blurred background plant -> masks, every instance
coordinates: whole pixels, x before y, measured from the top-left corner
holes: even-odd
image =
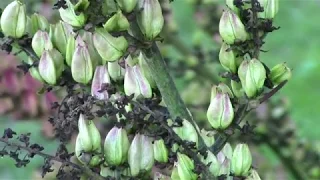
[[[261,60],[267,59],[266,64],[271,67],[280,61],[284,61],[293,68],[294,76],[275,98],[261,105],[256,112],[252,113],[244,120],[257,125],[255,129],[256,136],[249,145],[255,148],[253,153],[262,179],[303,179],[308,178],[319,179],[320,171],[317,165],[320,161],[318,140],[319,136],[317,130],[320,125],[317,121],[320,114],[318,109],[320,104],[317,100],[320,88],[318,81],[320,65],[319,66],[320,53],[318,49],[320,42],[320,38],[316,38],[320,30],[320,26],[314,22],[317,17],[317,10],[320,4],[317,0],[309,1],[280,1],[280,10],[275,20],[275,24],[281,26],[280,30],[267,37],[264,49],[269,53],[261,53]],[[164,39],[161,50],[171,70],[180,91],[189,108],[197,120],[202,121],[202,125],[206,124],[206,110],[210,102],[210,90],[212,85],[224,80],[218,75],[224,72],[219,63],[218,58],[221,42],[218,31],[218,26],[225,0],[194,0],[182,1],[176,0],[171,4],[173,11],[167,6],[163,5],[163,12],[165,16],[166,26],[161,35]],[[26,133],[32,129],[31,137],[40,144],[51,144],[45,151],[54,152],[56,144],[54,139],[50,140],[45,137],[52,137],[52,129],[44,128],[51,108],[50,102],[54,102],[57,95],[52,93],[38,96],[37,92],[41,89],[41,85],[27,75],[23,77],[23,72],[15,68],[20,63],[12,56],[2,53],[0,72],[1,76],[0,103],[0,111],[1,115],[0,128],[13,127],[20,133]],[[37,159],[24,168],[15,168],[13,160],[4,158],[0,160],[0,179],[25,179],[28,175],[29,179],[38,175],[37,169],[41,164],[41,158]],[[48,1],[28,0],[28,11],[36,11],[45,16],[52,22],[56,22],[57,15],[52,9],[52,5],[55,1]],[[2,0],[0,4],[1,9],[8,4],[10,0]],[[20,60],[27,59],[23,55],[19,55]],[[48,136],[40,136],[44,132]],[[249,131],[253,127],[247,127]]]

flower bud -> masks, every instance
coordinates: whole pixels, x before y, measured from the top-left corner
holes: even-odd
[[[101,149],[102,148],[97,149],[95,152],[91,153],[92,152],[86,152],[83,148],[81,142],[80,136],[78,135],[76,140],[75,149],[75,153],[78,160],[83,164],[88,165],[92,167],[96,166],[97,165],[102,162],[102,157],[99,155],[92,154],[95,153],[100,153]]]
[[[231,10],[237,14],[239,14],[239,10],[234,4],[234,0],[226,0],[226,4]]]
[[[231,159],[232,159],[233,151],[231,146],[230,143],[226,143],[221,151],[222,151],[222,152],[225,156],[226,158]]]
[[[206,166],[211,165],[209,166],[209,170],[214,176],[218,176],[220,171],[220,164],[217,159],[215,155],[210,151],[207,151],[207,156],[206,158],[202,157],[201,156],[201,160]]]
[[[138,8],[142,10],[137,14],[137,19],[138,25],[141,31],[146,38],[148,40],[152,40],[158,36],[162,29],[164,24],[164,19],[162,14],[162,10],[160,4],[158,0],[139,0]]]
[[[203,129],[202,129],[200,133],[201,136],[204,141],[204,143],[205,143],[207,147],[211,147],[214,143],[215,142],[214,133],[209,131],[207,131]]]
[[[120,10],[110,18],[108,20],[103,26],[108,32],[117,31],[123,31],[128,30],[130,26],[129,22],[125,16],[124,16]]]
[[[71,67],[72,76],[75,81],[80,83],[87,84],[89,83],[92,78],[93,74],[93,67],[91,58],[86,44],[85,44],[80,36],[78,36],[77,39],[77,46],[74,53],[72,60]]]
[[[236,56],[234,52],[231,48],[231,46],[225,43],[223,43],[220,50],[219,57],[220,62],[223,67],[224,68],[228,71],[234,73],[238,72],[237,71],[237,69]]]
[[[73,55],[77,45],[76,42],[75,37],[72,35],[71,34],[68,38],[66,48],[66,57],[65,59],[68,66],[71,66],[72,62]]]
[[[95,34],[94,32],[93,39],[94,45],[97,51],[102,58],[104,64],[107,62],[118,60],[125,52],[128,46],[128,43],[126,39],[122,36],[118,37],[114,37],[110,34],[104,29],[102,28],[98,28],[100,29],[96,29]]]
[[[70,36],[74,35],[72,27],[68,24],[62,21],[60,21],[60,22],[51,27],[51,35],[52,41],[55,47],[60,51],[63,56],[66,56],[67,44],[67,42]]]
[[[41,56],[44,50],[49,50],[53,49],[53,45],[51,41],[48,33],[44,31],[38,30],[35,34],[32,39],[32,47],[35,52],[39,58]]]
[[[152,90],[150,85],[148,81],[144,75],[142,74],[141,69],[138,65],[132,66],[134,67],[127,66],[126,69],[124,80],[124,90],[126,95],[129,96],[133,94],[134,94],[135,97],[139,97],[137,96],[141,95],[146,98],[151,98],[152,96]],[[131,59],[130,55],[129,58]]]
[[[231,162],[229,159],[225,158],[224,161],[221,162],[221,163],[220,169],[219,176],[223,175],[227,175],[227,178],[230,172],[231,166],[230,164]],[[229,179],[228,177],[227,179]]]
[[[108,73],[106,65],[102,66],[97,66],[95,70],[94,76],[92,81],[91,94],[93,96],[100,100],[105,100],[109,99],[109,95],[107,91],[106,90],[102,90],[103,88],[106,84],[110,84],[111,81]]]
[[[238,144],[235,148],[233,154],[231,162],[231,169],[233,173],[237,176],[247,176],[251,167],[252,163],[252,158],[251,153],[247,144]]]
[[[1,17],[0,24],[1,22],[1,29],[3,33],[5,36],[9,36],[15,38],[19,38],[23,36],[25,34],[27,21],[26,10],[25,4],[24,4],[17,0],[16,0],[7,5],[6,7],[3,11]]]
[[[220,35],[224,41],[225,42],[228,44],[233,44],[237,42],[242,42],[246,40],[248,35],[245,29],[245,27],[243,23],[242,23],[240,19],[235,13],[230,10],[225,10],[223,13],[219,23],[219,31]]]
[[[118,5],[119,5],[120,9],[127,13],[129,13],[133,11],[133,10],[136,6],[138,2],[138,0],[116,0]]]
[[[177,166],[177,161],[176,163],[175,161],[174,166],[172,170],[170,178],[171,176],[171,180],[181,180],[181,178],[179,176]]]
[[[188,179],[189,180],[195,180],[197,179],[197,175],[193,172],[194,168],[195,168],[193,160],[192,160],[186,155],[179,153],[177,155],[178,162],[177,160],[177,169],[179,177],[182,180]]]
[[[246,60],[242,62],[238,70],[238,74],[243,88],[246,94],[249,98],[256,96],[262,89],[264,85],[264,82],[266,78],[266,71],[263,65],[260,61],[256,59],[251,59],[253,60]]]
[[[129,147],[129,142],[126,130],[122,128],[114,127],[113,127],[106,136],[104,144],[104,153],[105,159],[108,165],[115,166],[117,166],[123,163],[127,160],[127,158]]]
[[[168,161],[168,150],[165,144],[163,139],[158,139],[160,140],[155,140],[153,144],[154,153],[154,157],[156,161],[163,163],[167,163]]]
[[[219,92],[228,94],[230,98],[233,98],[234,97],[232,92],[229,87],[225,84],[223,83],[219,83],[218,86],[214,85],[213,86],[211,90],[211,99],[213,99],[216,95]]]
[[[147,171],[149,171],[152,167],[154,163],[154,159],[153,148],[152,143],[150,138],[144,135],[136,134],[133,140],[129,149],[128,158],[128,162],[130,167],[131,173],[133,177],[138,175],[142,170]]]
[[[257,171],[253,169],[251,169],[250,174],[245,180],[261,180],[261,179]]]
[[[38,68],[32,66],[29,70],[31,76],[35,79],[41,82],[45,82],[41,76],[39,72]],[[29,57],[28,56],[27,63],[27,64],[31,65],[33,64],[33,60]]]
[[[75,10],[78,11],[84,11],[88,8],[90,4],[89,0],[78,0],[78,1],[74,7]]]
[[[83,40],[86,44],[88,48],[89,52],[92,62],[94,68],[99,65],[101,65],[102,61],[102,58],[101,57],[94,46],[93,39],[93,33],[86,31],[84,31],[81,37],[82,37]]]
[[[277,85],[285,81],[290,79],[292,75],[291,70],[291,69],[286,66],[286,63],[282,63],[277,65],[272,68],[270,74],[270,78],[273,84],[276,85]]]
[[[39,67],[39,72],[44,81],[46,81],[48,84],[55,85],[57,81],[60,77],[64,68],[64,64],[62,55],[55,49],[51,49],[53,50],[45,50],[42,54],[41,58],[40,59],[38,69]]]
[[[214,129],[225,129],[232,123],[234,116],[234,111],[228,94],[226,93],[217,92],[216,96],[213,98],[211,98],[211,100],[207,113],[207,117],[209,122]]]
[[[81,149],[83,149],[84,152],[90,152],[99,151],[101,148],[101,137],[99,132],[97,128],[92,120],[87,120],[85,119],[83,114],[80,114],[78,122],[78,126],[79,132],[78,136]]]
[[[75,6],[69,1],[71,0],[66,0],[67,9],[66,7],[65,10],[62,6],[59,10],[59,11],[61,18],[63,21],[71,25],[71,26],[78,27],[82,27],[86,22],[87,17],[85,15],[83,12],[77,13],[75,11]]]
[[[44,31],[48,31],[49,29],[49,24],[46,18],[43,16],[36,13],[34,13],[34,14],[27,18],[27,31],[30,35],[34,35],[38,30]]]
[[[261,6],[261,8],[262,6],[264,10],[263,12],[259,12],[258,15],[259,18],[269,19],[273,19],[278,12],[279,8],[279,0],[258,0]]]
[[[155,81],[154,81],[149,67],[146,62],[145,58],[146,58],[142,52],[141,51],[138,57],[138,61],[139,65],[141,68],[142,73],[146,78],[150,84],[151,87],[154,88],[156,87],[156,85]]]
[[[180,127],[173,127],[173,131],[183,140],[193,142],[197,145],[196,146],[198,145],[198,137],[196,129],[193,126],[190,122],[184,119],[182,122],[182,126]]]
[[[114,61],[116,62],[108,62],[108,71],[110,76],[113,81],[116,81],[123,80],[125,75],[125,69],[120,66],[118,61]]]
[[[245,95],[244,91],[242,87],[241,83],[239,83],[233,80],[231,80],[231,87],[234,95],[238,98],[244,97]]]

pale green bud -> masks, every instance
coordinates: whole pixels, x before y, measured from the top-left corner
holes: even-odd
[[[42,54],[39,63],[39,67],[38,65],[39,72],[44,81],[46,81],[48,84],[55,85],[60,77],[64,68],[64,64],[62,55],[56,49],[53,49],[49,50],[45,50]]]
[[[236,56],[234,52],[231,48],[231,46],[225,43],[223,43],[220,50],[219,57],[220,62],[224,69],[225,69],[230,72],[235,73],[237,72],[237,69]]]
[[[83,12],[77,13],[75,11],[75,6],[69,1],[71,0],[66,0],[66,5],[69,6],[65,9],[61,7],[59,10],[60,16],[63,21],[71,25],[71,26],[78,27],[82,27],[86,22],[87,17],[85,15]]]
[[[73,55],[77,45],[76,42],[75,37],[72,35],[71,34],[68,38],[66,48],[66,57],[65,59],[68,66],[71,66],[72,62]]]
[[[32,47],[33,49],[39,58],[41,56],[44,50],[49,50],[53,49],[53,45],[51,41],[48,33],[44,31],[40,30],[38,30],[35,34],[32,39]]]
[[[120,66],[118,61],[114,61],[116,62],[108,62],[108,71],[110,76],[113,81],[117,81],[122,80],[124,79],[125,73],[126,72],[125,69]]]
[[[231,10],[237,14],[239,13],[239,9],[234,5],[234,0],[226,0],[226,4]]]
[[[177,166],[177,162],[175,162],[172,172],[171,173],[171,177],[170,175],[171,179],[172,180],[181,180],[181,178],[179,176]]]
[[[102,28],[98,28],[100,29],[96,29],[95,34],[94,32],[93,39],[94,45],[97,51],[102,58],[104,64],[107,62],[119,60],[118,59],[123,56],[126,51],[128,47],[128,43],[126,39],[122,36],[118,37],[114,37],[110,34],[104,29]]]
[[[207,147],[211,147],[214,143],[215,142],[214,133],[209,131],[207,131],[203,129],[202,129],[200,133],[201,136],[205,143]]]
[[[158,36],[162,29],[164,24],[164,18],[162,14],[162,10],[160,4],[158,0],[139,0],[138,7],[141,11],[137,14],[137,21],[141,31],[146,38],[148,40],[152,40]]]
[[[239,83],[233,80],[231,80],[231,87],[234,95],[238,98],[244,97],[245,95],[245,93],[240,82]]]
[[[221,151],[223,152],[223,154],[227,157],[225,158],[232,159],[233,151],[231,146],[230,143],[226,143]]]
[[[291,69],[288,67],[287,67],[286,63],[282,63],[277,65],[272,68],[270,74],[270,78],[273,84],[276,85],[277,85],[285,81],[290,79],[292,75]]]
[[[91,81],[93,74],[93,67],[91,58],[86,44],[85,44],[80,36],[78,36],[76,41],[77,45],[72,59],[71,68],[72,76],[75,81],[80,83],[87,84]]]
[[[100,155],[96,155],[92,153],[100,153],[101,149],[101,148],[97,150],[94,152],[85,152],[85,151],[82,147],[82,146],[79,134],[76,139],[75,150],[75,154],[77,158],[82,164],[89,165],[91,167],[93,167],[101,163],[103,159]]]
[[[238,70],[238,74],[243,88],[246,94],[249,98],[253,97],[259,94],[264,86],[264,82],[266,78],[266,71],[262,63],[258,60],[254,58],[255,59],[250,60],[246,60],[242,62]]]
[[[106,136],[104,144],[104,153],[105,159],[108,165],[115,166],[117,166],[123,163],[127,160],[127,158],[129,147],[129,141],[126,130],[122,128],[114,127],[113,127]]]
[[[215,98],[216,94],[220,92],[221,93],[227,93],[231,99],[232,98],[234,97],[232,92],[229,87],[225,84],[223,83],[219,83],[218,86],[214,85],[213,86],[211,90],[211,99]]]
[[[30,35],[34,35],[38,30],[47,31],[49,30],[49,24],[46,18],[43,16],[36,13],[34,13],[34,14],[27,18],[27,31]]]
[[[182,180],[195,180],[197,179],[197,175],[193,172],[194,168],[195,168],[193,160],[192,160],[186,155],[179,153],[177,155],[178,162],[177,160],[177,169],[179,177]]]
[[[92,82],[91,90],[91,94],[94,98],[95,97],[100,100],[107,100],[109,99],[109,95],[107,91],[105,90],[101,91],[101,90],[105,84],[110,84],[111,80],[110,79],[106,65],[102,65],[104,66],[97,66],[95,70],[94,76]]]
[[[118,8],[117,6],[118,6],[116,2],[114,1],[116,0],[104,0],[102,3],[102,11],[103,15],[109,16],[116,12],[117,12]]]
[[[131,173],[133,177],[138,175],[142,170],[147,171],[151,170],[152,166],[153,168],[154,160],[153,147],[152,142],[150,138],[144,135],[136,134],[133,140],[129,149],[128,158],[128,162],[130,167]]]
[[[68,40],[70,36],[74,36],[74,33],[72,27],[68,24],[62,21],[60,21],[60,22],[50,27],[50,36],[55,47],[60,51],[63,56],[66,56],[67,44]]]
[[[173,127],[173,131],[183,140],[193,142],[197,145],[196,146],[198,145],[198,137],[196,129],[193,126],[190,122],[184,119],[182,122],[182,126],[180,127]]]
[[[31,76],[35,79],[41,82],[45,82],[41,76],[39,72],[39,69],[35,67],[31,67],[29,70]],[[27,61],[26,63],[30,65],[32,65],[34,61],[33,62],[32,58],[28,57]]]
[[[144,54],[141,51],[138,57],[138,61],[139,65],[141,68],[141,70],[143,74],[146,78],[150,84],[151,87],[154,88],[156,87],[156,84],[154,80],[153,79],[152,74],[148,65],[146,62],[145,58],[146,58]]]
[[[210,163],[209,170],[214,176],[218,176],[220,172],[220,164],[217,159],[215,155],[210,151],[207,151],[207,156],[205,159],[202,155],[201,157],[201,161],[206,165],[209,165]]]
[[[225,129],[232,123],[234,116],[234,110],[228,94],[227,93],[223,93],[219,92],[214,96],[216,97],[212,98],[207,112],[207,118],[209,122],[214,129]]]
[[[153,144],[154,153],[154,157],[156,161],[163,163],[167,163],[168,161],[168,150],[165,144],[163,139],[158,139],[160,140],[155,140]]]
[[[279,8],[279,0],[258,0],[262,8],[263,6],[264,10],[263,12],[259,12],[258,15],[259,18],[269,19],[273,19],[278,12]]]
[[[138,2],[138,0],[116,0],[117,2],[117,3],[121,9],[122,10],[127,13],[129,13],[133,11],[136,6]]]
[[[102,61],[102,58],[101,57],[94,46],[93,39],[93,33],[86,31],[84,31],[81,37],[82,37],[83,41],[84,41],[88,48],[89,52],[93,65],[93,67],[97,67],[95,66],[101,65]]]
[[[130,26],[129,22],[125,16],[124,16],[120,10],[110,18],[108,20],[103,26],[108,32],[117,31],[123,31],[128,30]]]
[[[88,8],[90,4],[89,0],[78,0],[78,1],[74,7],[75,10],[78,11],[84,11]]]
[[[83,151],[86,152],[90,152],[99,151],[101,148],[101,137],[99,132],[97,128],[92,120],[87,120],[85,119],[83,114],[80,114],[78,122],[78,126],[79,134],[78,134],[80,146]]]
[[[148,81],[144,75],[142,74],[141,69],[139,65],[136,65],[132,67],[127,65],[124,80],[124,90],[126,95],[129,96],[133,94],[134,94],[135,97],[138,97],[140,95],[141,95],[146,98],[151,98],[152,96],[152,90],[150,85]],[[130,54],[129,57],[127,58],[130,58]]]
[[[261,180],[261,179],[257,171],[253,169],[251,169],[250,174],[245,180]]]
[[[25,4],[24,4],[17,0],[16,0],[7,5],[6,7],[3,11],[1,17],[0,24],[1,22],[1,29],[3,33],[5,36],[9,36],[15,38],[19,38],[23,36],[25,34],[26,30],[27,21],[26,10]]]
[[[237,42],[242,42],[246,40],[247,40],[248,35],[245,29],[245,27],[238,16],[233,12],[232,11],[227,9],[223,13],[219,23],[219,32],[223,40],[228,44],[233,44]]]
[[[238,144],[235,148],[233,154],[231,162],[231,171],[237,176],[247,176],[251,167],[252,163],[252,158],[251,153],[247,144]]]

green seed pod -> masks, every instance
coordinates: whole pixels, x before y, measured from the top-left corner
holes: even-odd
[[[207,131],[203,129],[202,129],[200,133],[201,136],[205,143],[207,147],[210,147],[214,144],[215,140],[214,136],[214,132]]]
[[[181,180],[181,178],[179,176],[177,166],[177,162],[175,162],[172,172],[170,178],[171,176],[171,180]]]
[[[198,143],[198,137],[196,129],[193,126],[190,122],[184,119],[182,122],[182,126],[180,127],[173,127],[173,131],[183,140],[190,141],[190,142],[194,142],[196,145],[197,147]]]
[[[234,110],[228,94],[226,93],[217,92],[217,93],[213,99],[212,97],[207,113],[207,118],[212,127],[216,129],[225,129],[232,123],[234,116]]]
[[[85,120],[83,114],[80,114],[79,118],[78,123],[79,134],[78,134],[80,146],[83,151],[86,152],[92,152],[101,150],[101,137],[99,132],[97,128],[92,120]]]
[[[220,164],[217,159],[215,155],[210,151],[207,151],[207,153],[208,153],[206,158],[205,159],[202,155],[201,157],[201,161],[206,165],[209,165],[210,163],[209,170],[214,176],[218,176],[220,171]]]
[[[38,65],[39,72],[44,81],[46,81],[48,84],[55,85],[60,77],[64,68],[64,64],[62,55],[55,49],[50,49],[52,50],[46,50],[43,52],[39,62],[39,67]]]
[[[219,92],[223,93],[227,93],[231,99],[232,98],[234,97],[232,92],[229,87],[225,84],[223,83],[219,83],[218,86],[214,85],[213,86],[211,90],[211,99],[213,99],[216,95]]]
[[[94,45],[97,51],[102,58],[103,60],[103,64],[106,64],[106,62],[110,62],[118,60],[119,58],[123,56],[126,51],[128,47],[128,43],[126,39],[122,36],[118,37],[114,37],[110,34],[104,29],[102,28],[98,28],[100,29],[96,29],[95,34],[94,32],[93,39]]]
[[[261,180],[261,179],[257,171],[253,169],[251,169],[250,174],[245,180]]]
[[[179,177],[182,180],[195,180],[197,179],[197,175],[193,172],[194,168],[195,168],[193,160],[192,160],[187,156],[183,154],[179,153],[177,155],[178,160],[177,163],[177,169]]]
[[[61,7],[59,10],[60,15],[62,20],[67,23],[71,25],[71,26],[78,27],[82,27],[86,22],[87,17],[86,17],[84,13],[76,13],[75,10],[75,6],[69,1],[71,0],[66,0],[66,2],[67,8],[65,9]]]
[[[113,166],[117,166],[123,163],[127,160],[127,158],[129,147],[129,141],[126,130],[122,128],[114,127],[113,127],[106,136],[104,144],[104,153],[105,159],[107,164]]]
[[[125,16],[124,16],[120,10],[110,18],[108,20],[103,26],[108,32],[117,31],[124,31],[128,30],[130,26],[129,22]]]
[[[16,0],[7,5],[6,7],[3,11],[1,17],[0,24],[1,22],[1,29],[3,33],[5,36],[9,36],[15,38],[19,38],[23,36],[25,34],[26,30],[27,21],[26,10],[25,4],[24,4],[17,0]]]
[[[291,69],[287,67],[286,63],[282,63],[277,65],[272,68],[270,74],[270,78],[273,84],[276,85],[277,85],[285,81],[290,79],[292,75]]]
[[[141,31],[143,33],[147,40],[152,40],[157,37],[162,30],[164,23],[164,19],[159,1],[157,0],[139,0],[138,6],[141,11],[137,14],[137,21]]]
[[[62,21],[60,21],[60,22],[52,26],[51,27],[50,32],[49,34],[54,45],[61,53],[64,56],[66,56],[66,53],[68,40],[70,36],[74,36],[74,33],[72,27],[68,24]]]
[[[53,49],[53,45],[51,41],[48,33],[44,31],[38,30],[35,34],[32,39],[32,47],[33,49],[39,58],[41,56],[44,50],[51,50]]]
[[[93,67],[91,57],[90,57],[88,49],[86,45],[80,36],[78,36],[76,41],[77,45],[72,59],[71,68],[72,76],[75,81],[80,83],[87,84],[91,81],[93,74]]]
[[[238,16],[233,12],[232,11],[227,9],[223,13],[219,23],[219,32],[223,40],[228,44],[233,44],[237,42],[242,42],[246,40],[247,40],[248,35],[245,29],[245,27]]]
[[[266,71],[263,65],[260,61],[256,59],[251,59],[253,60],[247,60],[242,62],[238,70],[238,74],[243,88],[246,94],[249,98],[254,97],[260,93],[264,85],[264,82],[266,78]]]
[[[86,45],[87,45],[92,62],[94,69],[97,66],[102,64],[102,59],[101,57],[94,46],[93,39],[93,33],[87,31],[83,31],[82,36],[81,36]]]
[[[91,91],[91,95],[96,98],[100,100],[107,100],[109,99],[109,95],[107,91],[105,90],[101,91],[101,90],[105,84],[110,84],[111,80],[110,79],[106,65],[102,66],[97,66],[95,70],[94,76],[92,82]]]
[[[133,94],[134,94],[135,97],[138,97],[140,95],[146,98],[151,98],[152,96],[152,90],[150,85],[148,81],[144,75],[142,74],[141,69],[139,65],[132,66],[134,67],[127,66],[126,69],[124,80],[124,90],[126,95],[129,96]],[[130,55],[127,57],[131,59]]]
[[[223,152],[223,154],[227,157],[225,158],[232,159],[233,151],[231,146],[230,143],[226,143],[221,151]]]
[[[237,176],[247,176],[251,167],[252,163],[252,158],[251,153],[247,144],[238,144],[235,148],[233,154],[231,162],[231,171]]]
[[[138,0],[116,0],[117,2],[117,3],[121,9],[122,10],[127,13],[129,13],[133,11],[136,6],[138,2]]]
[[[47,31],[49,30],[49,24],[46,18],[43,16],[36,13],[34,13],[34,14],[27,18],[27,31],[29,35],[34,35],[38,30]]]
[[[29,70],[31,76],[35,79],[39,81],[44,83],[45,82],[41,76],[39,72],[38,68],[34,67],[31,67]],[[34,61],[29,57],[28,58],[26,63],[30,65],[32,65]]]
[[[258,0],[262,8],[263,6],[264,10],[263,12],[259,12],[258,15],[259,18],[269,19],[273,19],[278,12],[279,8],[279,0]]]
[[[102,3],[102,11],[103,15],[108,16],[109,16],[115,13],[115,11],[116,13],[118,9],[117,5],[118,6],[116,2],[114,1],[116,0],[104,0]]]
[[[234,0],[226,0],[226,4],[231,10],[237,14],[239,14],[239,10],[234,4]]]
[[[156,88],[157,87],[155,81],[153,79],[152,74],[149,67],[148,66],[145,59],[146,58],[144,54],[141,51],[138,57],[138,61],[139,65],[141,68],[142,73],[146,78],[150,84],[150,85],[152,88]]]
[[[76,139],[75,150],[75,154],[77,158],[82,164],[89,165],[91,167],[97,166],[97,165],[101,163],[102,159],[103,158],[99,155],[94,155],[93,153],[100,153],[101,149],[101,148],[96,151],[97,152],[90,153],[92,152],[85,152],[85,151],[82,147],[82,146],[79,134]]]
[[[71,66],[72,62],[73,55],[77,45],[76,42],[75,37],[72,35],[71,34],[68,38],[66,48],[66,57],[65,59],[68,66]]]
[[[88,8],[90,4],[89,0],[78,0],[78,1],[74,7],[74,10],[78,11],[81,12],[79,11],[84,11]]]
[[[131,173],[133,177],[137,176],[142,170],[147,171],[151,170],[152,166],[153,168],[154,161],[153,146],[150,138],[144,135],[136,134],[130,146],[128,156],[128,162],[130,167]]]
[[[233,80],[231,80],[231,87],[234,95],[238,98],[244,97],[245,95],[245,93],[242,87],[241,83],[239,83]]]
[[[108,71],[110,76],[113,81],[120,81],[124,79],[125,73],[125,69],[120,66],[118,61],[114,61],[116,62],[108,62]]]
[[[158,139],[160,140],[155,140],[153,144],[154,153],[154,157],[156,161],[163,163],[167,163],[168,161],[168,150],[165,144],[163,139]]]
[[[231,48],[231,46],[225,43],[223,43],[220,50],[219,57],[220,62],[223,67],[224,68],[228,71],[234,73],[238,72],[237,71],[237,69],[236,56],[234,52]]]

